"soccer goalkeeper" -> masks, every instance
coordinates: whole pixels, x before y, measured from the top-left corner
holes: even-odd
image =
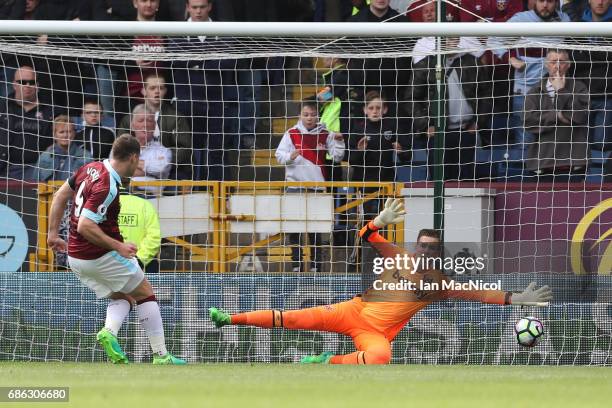
[[[397,334],[416,313],[434,301],[452,298],[502,305],[534,305],[552,300],[552,292],[546,285],[535,290],[535,283],[531,283],[521,294],[495,290],[423,290],[417,285],[414,290],[377,290],[371,288],[350,300],[334,304],[292,311],[262,310],[230,315],[215,308],[208,309],[211,319],[218,328],[227,325],[247,325],[265,328],[281,327],[289,329],[315,330],[339,333],[350,336],[353,340],[357,351],[344,355],[334,355],[329,352],[302,358],[301,363],[344,364],[388,364],[391,358],[391,343]],[[380,256],[393,258],[407,254],[412,257],[426,255],[431,248],[439,247],[440,241],[435,231],[425,230],[419,234],[417,248],[428,248],[424,252],[413,254],[389,242],[379,234],[378,230],[390,224],[395,224],[401,221],[405,213],[401,199],[388,199],[382,212],[360,230],[360,236],[372,245]],[[381,281],[388,283],[395,283],[406,280],[416,283],[421,282],[441,282],[449,279],[439,270],[395,268],[385,270],[380,276]]]

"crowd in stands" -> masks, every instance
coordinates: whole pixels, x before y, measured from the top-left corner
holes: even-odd
[[[302,106],[300,122],[285,134],[275,156],[286,168],[288,180],[319,180],[386,181],[400,180],[398,167],[426,167],[424,179],[431,178],[435,140],[443,136],[436,131],[438,110],[444,112],[444,178],[448,180],[488,180],[513,176],[511,167],[493,167],[496,148],[502,147],[505,161],[515,163],[521,179],[581,181],[589,174],[591,155],[597,154],[600,181],[611,176],[612,134],[611,61],[608,51],[556,49],[562,38],[538,38],[551,47],[507,49],[499,38],[448,38],[444,45],[458,51],[445,57],[446,98],[442,107],[437,106],[435,38],[425,36],[414,43],[413,57],[344,59],[327,58],[327,71],[320,80],[321,90]],[[228,168],[238,164],[227,156],[228,151],[254,149],[263,85],[283,85],[283,69],[291,65],[290,58],[262,58],[155,61],[82,60],[32,57],[2,53],[0,67],[0,177],[44,181],[62,179],[83,163],[108,157],[114,136],[131,132],[143,147],[137,180],[168,179],[229,180]],[[413,23],[437,21],[436,2],[424,0],[216,0],[0,0],[0,19],[152,21],[333,21]],[[534,0],[467,0],[446,5],[443,21],[467,22],[480,21],[511,22],[612,21],[611,0]],[[219,38],[202,36],[168,38],[145,36],[133,38],[132,50],[163,53],[167,50],[191,49],[203,52],[214,49]],[[291,170],[300,161],[322,169],[315,177],[304,168]],[[304,112],[313,109],[316,120],[313,126],[305,125]],[[52,43],[54,38],[41,35],[35,41],[41,44]],[[349,162],[348,176],[340,168],[340,161]],[[474,42],[480,42],[482,51],[475,52]],[[313,135],[314,145],[303,135]],[[479,157],[484,150],[489,163]],[[299,148],[297,139],[308,148]],[[369,39],[374,47],[378,39]]]

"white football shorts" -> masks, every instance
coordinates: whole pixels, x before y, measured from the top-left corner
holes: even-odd
[[[107,253],[99,258],[92,260],[86,260],[68,257],[69,266],[82,283],[94,291],[97,298],[105,298],[114,292],[121,292],[127,294],[133,291],[144,279],[144,273],[135,258],[128,259],[120,255],[115,250]]]

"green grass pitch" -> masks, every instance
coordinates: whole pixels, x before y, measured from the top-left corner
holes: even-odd
[[[290,408],[299,407],[471,407],[609,407],[612,400],[612,369],[603,367],[479,366],[427,366],[423,365],[353,366],[314,366],[263,364],[200,364],[181,367],[134,364],[125,366],[91,363],[24,363],[0,362],[0,386],[70,386],[70,403],[13,403],[0,405],[18,407],[33,406],[108,407],[235,407],[239,408],[274,407]]]

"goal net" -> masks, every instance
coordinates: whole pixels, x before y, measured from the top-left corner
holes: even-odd
[[[421,228],[443,231],[445,256],[456,264],[481,258],[483,267],[446,270],[456,280],[500,284],[504,290],[520,291],[533,281],[552,286],[556,300],[547,308],[506,307],[450,300],[430,304],[410,321],[393,341],[393,363],[546,364],[610,365],[612,344],[611,273],[612,265],[612,103],[609,99],[611,30],[585,35],[586,25],[561,23],[534,25],[465,24],[461,25],[246,24],[137,24],[65,22],[58,25],[22,22],[0,26],[0,360],[104,361],[103,351],[95,344],[95,334],[104,324],[105,305],[66,268],[66,254],[53,253],[45,243],[51,196],[75,169],[87,162],[109,158],[111,141],[120,134],[131,133],[142,143],[141,166],[122,196],[121,233],[138,237],[139,254],[160,303],[170,352],[191,362],[294,362],[304,355],[328,351],[338,354],[354,351],[349,337],[333,333],[228,327],[217,331],[206,314],[212,305],[232,313],[258,309],[297,309],[348,300],[366,289],[373,251],[358,238],[358,230],[378,213],[387,197],[402,197],[408,212],[403,222],[383,232],[388,239],[412,251]],[[133,313],[118,335],[131,361],[149,361],[148,342]],[[534,349],[519,348],[513,330],[515,321],[530,314],[543,320],[545,335]],[[151,212],[130,198],[149,200],[160,226],[150,228]]]

